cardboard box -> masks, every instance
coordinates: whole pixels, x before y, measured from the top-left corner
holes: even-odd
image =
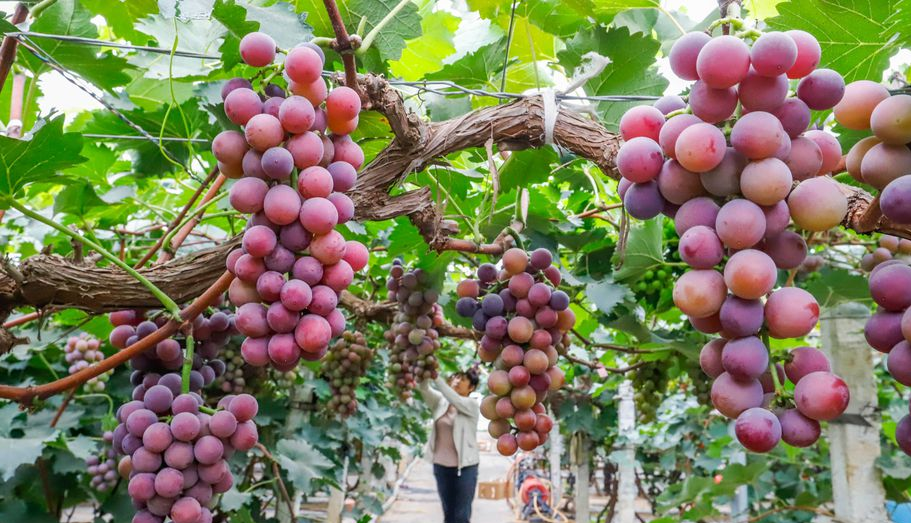
[[[481,499],[485,499],[496,500],[507,498],[506,485],[505,481],[492,481],[488,482],[478,482],[478,497]]]

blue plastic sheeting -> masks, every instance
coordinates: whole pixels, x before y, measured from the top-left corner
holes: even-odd
[[[911,503],[898,504],[887,500],[886,507],[892,522],[897,523],[911,523]]]

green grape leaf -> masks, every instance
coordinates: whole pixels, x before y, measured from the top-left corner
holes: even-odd
[[[908,30],[907,8],[904,14],[897,13],[900,0],[790,0],[776,6],[779,15],[766,21],[771,28],[781,30],[800,29],[808,32],[816,37],[822,49],[821,67],[833,69],[842,74],[847,82],[862,79],[881,81],[883,72],[888,66],[890,58],[911,35]],[[896,31],[901,31],[903,38],[896,38]]]
[[[294,0],[294,6],[297,12],[306,14],[308,23],[312,26],[314,35],[321,37],[334,37],[335,35],[331,22],[326,11],[324,2],[321,0]],[[342,20],[350,22],[351,18],[348,8],[348,0],[338,1],[337,6]]]
[[[327,477],[334,477],[333,470],[337,467],[334,463],[313,447],[307,440],[301,439],[294,440],[288,439],[283,439],[277,442],[274,453],[281,467],[287,472],[289,480],[293,483],[296,488],[306,492],[310,491],[312,483],[315,479],[323,479]]]
[[[174,44],[176,36],[178,50],[188,52],[216,55],[220,43],[227,31],[218,21],[208,18],[195,18],[184,20],[166,17],[160,14],[155,14],[137,21],[136,29],[152,37],[160,46],[170,49]],[[217,59],[208,59],[177,56],[172,57],[167,54],[138,53],[129,56],[130,64],[143,71],[146,78],[161,80],[171,78],[182,78],[186,77],[197,78],[207,76],[210,69],[218,64]]]
[[[499,171],[500,183],[500,191],[505,192],[518,187],[527,187],[532,184],[546,182],[551,173],[551,166],[558,160],[558,156],[552,147],[541,147],[541,148],[518,151],[511,154]]]
[[[408,40],[401,54],[401,58],[390,62],[390,70],[394,76],[410,81],[419,80],[426,73],[440,69],[444,64],[444,59],[454,53],[453,37],[459,26],[459,18],[445,11],[438,11],[424,16],[421,22],[422,33],[419,37]]]
[[[521,2],[520,7],[524,9],[524,15],[535,25],[545,31],[561,38],[569,38],[588,25],[587,20],[578,13],[566,8],[566,2],[559,0],[531,0],[526,2]]]
[[[649,35],[639,33],[631,34],[628,28],[611,28],[607,30],[597,27],[587,31],[580,32],[571,40],[566,49],[558,54],[562,63],[570,72],[572,76],[578,75],[583,68],[585,61],[584,55],[591,51],[609,59],[610,62],[599,75],[586,82],[586,90],[589,94],[602,95],[650,95],[661,96],[669,82],[659,74],[655,66],[655,57],[661,44]],[[621,116],[631,105],[627,103],[601,102],[599,106],[599,114],[604,124],[611,129],[616,129]]]
[[[100,48],[61,41],[33,38],[30,45],[36,46],[66,69],[73,71],[91,83],[105,90],[113,92],[114,88],[125,84],[131,79],[125,70],[129,67],[126,60],[107,51],[100,51]],[[35,32],[91,38],[99,37],[96,26],[91,22],[92,14],[76,0],[59,0],[45,10],[28,30]],[[21,51],[19,55],[31,70],[37,74],[50,70],[49,66],[29,52]]]
[[[0,480],[7,481],[11,479],[19,466],[33,463],[41,454],[44,447],[43,439],[39,438],[25,438],[13,439],[4,437],[0,437],[0,448],[4,448],[4,452],[0,453]]]
[[[841,269],[831,269],[825,268],[819,271],[819,276],[811,281],[806,285],[806,290],[815,297],[821,308],[829,308],[844,302],[869,301],[870,297],[866,277]]]
[[[159,12],[157,0],[80,0],[81,4],[88,10],[95,14],[103,16],[105,20],[116,35],[131,42],[144,44],[148,37],[134,27],[134,22],[139,19]]]
[[[586,298],[593,303],[594,303],[600,312],[606,315],[610,315],[618,304],[622,303],[626,298],[632,296],[629,288],[624,285],[618,284],[611,281],[601,281],[586,285],[585,292]]]
[[[449,80],[462,86],[480,88],[495,88],[495,84],[491,83],[502,69],[506,45],[505,39],[500,39],[495,42],[484,46],[452,63],[446,65],[438,71],[424,76],[428,80]]]
[[[34,182],[68,183],[68,179],[57,172],[62,169],[67,168],[86,160],[80,154],[82,147],[82,138],[80,134],[73,132],[64,133],[63,128],[64,118],[61,115],[39,127],[29,139],[17,139],[0,136],[0,195],[13,196],[27,184]]]
[[[620,282],[636,281],[647,271],[658,267],[664,264],[663,251],[663,219],[659,218],[643,222],[630,228],[628,239],[622,265],[613,275],[615,281]],[[615,254],[615,258],[619,256],[619,252]]]
[[[257,31],[259,28],[258,23],[246,20],[247,11],[233,0],[217,0],[213,9],[212,16],[222,24],[228,31],[219,49],[225,69],[229,69],[241,62],[239,51],[239,43],[241,38],[249,32]]]
[[[417,6],[411,2],[407,2],[379,32],[374,40],[371,49],[377,50],[382,60],[397,60],[401,58],[407,41],[418,37],[422,35],[421,20]],[[366,21],[362,37],[366,36],[374,27],[400,4],[400,0],[351,0],[348,4],[349,16],[348,23],[351,27],[356,29],[362,19]]]

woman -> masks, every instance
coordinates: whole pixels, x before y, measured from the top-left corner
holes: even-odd
[[[471,509],[476,489],[479,458],[476,435],[479,416],[479,407],[476,401],[468,396],[480,383],[476,367],[453,375],[448,385],[442,378],[421,382],[422,396],[432,410],[434,422],[428,445],[434,468],[434,474],[442,503],[445,523],[470,523]]]

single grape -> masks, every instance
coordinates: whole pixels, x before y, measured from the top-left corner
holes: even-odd
[[[781,145],[785,134],[778,119],[772,114],[761,111],[755,111],[742,116],[735,124],[731,132],[730,138],[732,146],[746,157],[753,160],[767,158],[774,155]]]
[[[753,44],[750,51],[751,64],[758,74],[768,77],[775,77],[786,74],[794,65],[797,60],[798,48],[793,38],[786,33],[774,31],[762,34]]]
[[[688,127],[681,132],[675,145],[676,160],[687,170],[698,173],[705,172],[715,168],[721,163],[726,151],[726,143],[724,135],[717,127],[706,123],[700,123]]]
[[[695,270],[684,273],[674,285],[673,294],[674,303],[683,313],[696,318],[704,318],[718,312],[727,295],[727,291],[722,274],[714,270]]]
[[[751,201],[759,205],[767,206],[776,204],[786,198],[790,191],[793,181],[791,171],[785,163],[776,158],[767,158],[760,160],[752,161],[743,170],[740,180],[740,186],[742,194]]]
[[[729,374],[725,372],[720,375],[713,381],[711,389],[711,399],[714,407],[723,415],[734,420],[744,411],[761,405],[763,400],[763,391],[762,386],[758,380],[753,380],[741,382],[736,380]]]
[[[764,111],[773,112],[783,104],[787,96],[789,86],[787,78],[784,74],[772,77],[762,75],[751,69],[747,76],[741,81],[738,87],[738,95],[742,106],[749,111]]]
[[[847,212],[847,198],[841,191],[837,183],[828,177],[817,177],[802,182],[792,191],[787,200],[792,218],[797,226],[809,231],[825,231],[840,224]]]
[[[880,206],[884,216],[896,223],[903,224],[911,224],[911,175],[904,175],[892,181],[885,187],[880,195]]]
[[[313,83],[321,79],[323,60],[319,54],[313,49],[305,46],[292,48],[288,53],[285,59],[285,72],[290,79],[296,83],[308,85]]]
[[[776,109],[771,111],[774,116],[779,119],[782,127],[791,139],[797,138],[800,135],[807,129],[811,120],[811,113],[809,108],[803,101],[798,98],[788,98]]]
[[[819,44],[815,37],[806,31],[798,30],[790,30],[785,33],[791,37],[797,47],[797,56],[794,65],[786,72],[789,79],[803,78],[812,72],[819,63],[821,56],[821,49]]]
[[[276,45],[274,40],[267,34],[260,32],[252,32],[245,35],[239,42],[239,50],[242,60],[248,65],[255,67],[264,67],[272,63],[275,57],[276,51]]]
[[[616,158],[617,169],[623,177],[635,183],[644,183],[655,179],[660,171],[664,162],[661,148],[658,143],[651,139],[643,137],[637,137],[625,142],[621,147]]]
[[[629,141],[638,137],[645,137],[657,142],[659,138],[660,130],[665,121],[664,115],[657,109],[651,106],[642,105],[633,107],[624,113],[620,120],[619,127],[621,135],[624,141]],[[355,165],[356,168],[360,166]]]
[[[794,400],[798,411],[806,417],[819,421],[827,421],[837,418],[846,410],[850,397],[848,386],[841,378],[828,372],[817,371],[806,375],[796,384],[794,391]]]
[[[900,94],[889,97],[879,103],[871,113],[870,122],[871,129],[876,137],[888,144],[901,145],[911,142],[911,95]]]
[[[844,127],[854,130],[865,130],[870,128],[870,119],[873,111],[878,104],[890,96],[888,90],[878,83],[867,80],[859,80],[850,83],[845,88],[844,94],[841,100],[833,109],[836,120]]]
[[[797,88],[797,96],[806,103],[809,108],[815,110],[824,110],[833,108],[842,98],[845,92],[845,83],[843,77],[838,73],[830,69],[816,69],[800,81]]]
[[[247,142],[255,149],[259,151],[265,151],[270,148],[278,146],[284,139],[284,131],[277,117],[267,114],[256,114],[247,121],[244,132]]]
[[[669,53],[669,60],[672,71],[678,77],[684,80],[698,80],[700,76],[697,71],[697,60],[701,50],[711,40],[710,36],[700,31],[697,31],[684,34],[680,39],[676,40]]]
[[[657,179],[658,188],[664,199],[674,204],[680,205],[694,198],[706,195],[707,192],[703,186],[699,176],[682,168],[676,160],[671,159],[666,161],[662,167]]]
[[[911,173],[911,152],[906,145],[893,145],[885,143],[880,143],[873,146],[865,153],[861,162],[860,171],[864,182],[869,184],[880,190],[884,190],[890,183],[899,178]]]
[[[747,76],[750,66],[750,50],[741,39],[728,35],[723,35],[712,39],[705,44],[699,52],[696,63],[696,67],[699,78],[711,87],[718,89],[733,87]]]
[[[694,115],[707,123],[714,124],[728,119],[733,115],[738,103],[738,93],[734,87],[719,89],[713,88],[702,81],[698,81],[692,86],[689,97],[689,103]]]
[[[727,202],[718,212],[714,227],[719,237],[726,246],[735,249],[744,249],[756,245],[765,235],[766,226],[765,215],[760,207],[751,201],[743,199],[737,199]]]
[[[778,418],[771,412],[763,408],[752,408],[745,411],[738,416],[735,425],[735,433],[739,442],[747,449],[759,453],[765,453],[775,448],[781,439],[782,429]]]
[[[252,89],[244,88],[237,88],[230,92],[225,99],[224,106],[225,113],[232,122],[238,125],[247,125],[250,120],[255,116],[261,114],[262,110],[262,102],[259,97]]]
[[[800,136],[791,140],[791,150],[786,161],[786,164],[792,175],[794,180],[802,181],[816,176],[822,170],[823,164],[823,155],[821,150],[815,141],[805,137]]]
[[[724,282],[733,294],[743,299],[758,299],[769,293],[774,286],[777,278],[777,270],[773,261],[766,253],[753,249],[746,249],[737,252],[730,257],[724,268]],[[766,314],[767,322],[769,314],[767,310]]]

